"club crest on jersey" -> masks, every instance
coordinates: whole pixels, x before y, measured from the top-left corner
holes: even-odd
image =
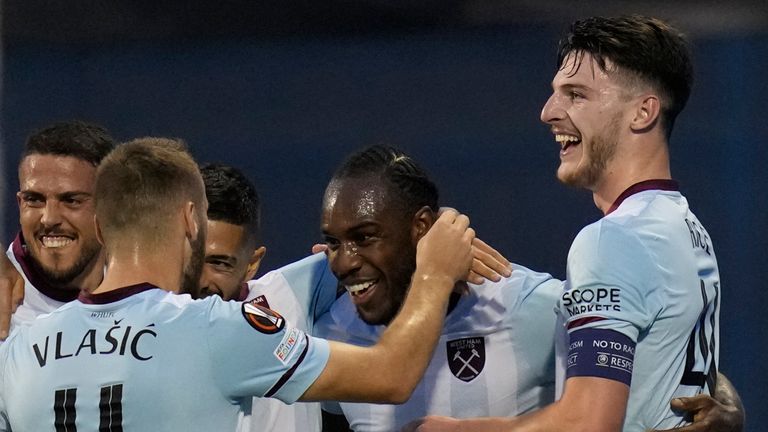
[[[265,295],[259,295],[252,300],[250,301],[261,306],[269,309],[271,308],[269,304]]]
[[[476,378],[483,370],[485,362],[485,349],[483,337],[471,337],[452,340],[448,341],[446,345],[447,359],[451,372],[459,379],[466,382],[469,382]]]
[[[261,306],[255,301],[251,301],[242,303],[242,312],[245,319],[254,329],[266,334],[273,334],[282,330],[285,325],[285,320],[280,314],[268,308]]]

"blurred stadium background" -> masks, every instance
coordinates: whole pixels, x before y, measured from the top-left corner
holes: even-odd
[[[5,0],[2,4],[3,66],[2,95],[3,177],[6,193],[2,202],[3,242],[11,241],[16,229],[16,165],[25,136],[52,121],[78,118],[103,124],[120,140],[149,134],[185,138],[199,161],[221,161],[244,169],[257,185],[263,199],[264,237],[268,252],[262,269],[274,268],[306,254],[319,237],[319,201],[332,170],[348,152],[376,142],[390,142],[417,157],[441,187],[442,202],[469,213],[478,233],[516,262],[563,277],[568,246],[580,228],[600,216],[587,193],[562,187],[553,177],[558,158],[556,143],[537,117],[549,93],[558,37],[572,19],[588,16],[640,13],[667,19],[690,35],[697,71],[693,94],[672,136],[673,174],[715,242],[724,290],[721,317],[721,369],[731,377],[746,403],[748,431],[763,430],[768,421],[766,380],[762,369],[768,364],[767,285],[761,274],[768,266],[768,144],[768,4],[764,1],[631,1],[379,0],[189,1]]]

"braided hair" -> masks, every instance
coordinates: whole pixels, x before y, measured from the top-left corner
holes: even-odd
[[[351,178],[368,178],[378,176],[388,187],[392,193],[392,197],[397,197],[402,210],[411,215],[424,206],[429,206],[434,212],[438,211],[438,200],[439,194],[436,186],[429,178],[425,171],[409,156],[400,150],[392,147],[380,145],[374,145],[349,156],[345,162],[335,171],[332,181]]]

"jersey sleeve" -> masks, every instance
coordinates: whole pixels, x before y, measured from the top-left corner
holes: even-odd
[[[207,342],[216,380],[223,394],[233,400],[252,396],[277,398],[287,403],[294,403],[319,376],[327,363],[330,349],[326,340],[311,337],[301,330],[286,326],[286,322],[279,314],[254,302],[224,302],[217,298],[211,299],[208,314]]]
[[[620,226],[606,222],[590,225],[581,231],[569,251],[566,288],[560,303],[561,312],[565,318],[569,333],[579,329],[592,327],[617,330],[636,342],[640,332],[649,327],[661,307],[656,299],[659,286],[656,264],[640,240],[632,233]]]
[[[560,312],[565,319],[569,341],[566,376],[590,376],[606,378],[630,384],[634,359],[634,352],[640,333],[649,328],[661,307],[657,300],[659,284],[655,263],[645,246],[633,233],[619,225],[602,221],[587,227],[577,236],[569,253],[566,289],[560,301]]]
[[[297,261],[267,274],[251,284],[259,285],[268,284],[278,273],[286,283],[287,283],[303,310],[307,311],[310,327],[314,321],[330,309],[336,297],[338,282],[330,270],[328,260],[324,253],[318,253]]]
[[[526,347],[525,355],[532,361],[528,363],[546,367],[550,374],[554,375],[554,357],[556,326],[556,314],[555,310],[558,301],[563,291],[563,282],[548,275],[548,278],[534,277],[527,278],[524,289],[521,294],[518,307],[513,315],[516,322],[511,327],[520,331],[515,335],[520,339],[521,345]]]

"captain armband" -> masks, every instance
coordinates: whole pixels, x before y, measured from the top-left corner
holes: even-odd
[[[624,334],[614,330],[590,328],[574,330],[569,336],[569,349],[567,361],[567,378],[580,376],[599,377],[621,382],[629,386],[631,382],[632,372],[636,343]]]

